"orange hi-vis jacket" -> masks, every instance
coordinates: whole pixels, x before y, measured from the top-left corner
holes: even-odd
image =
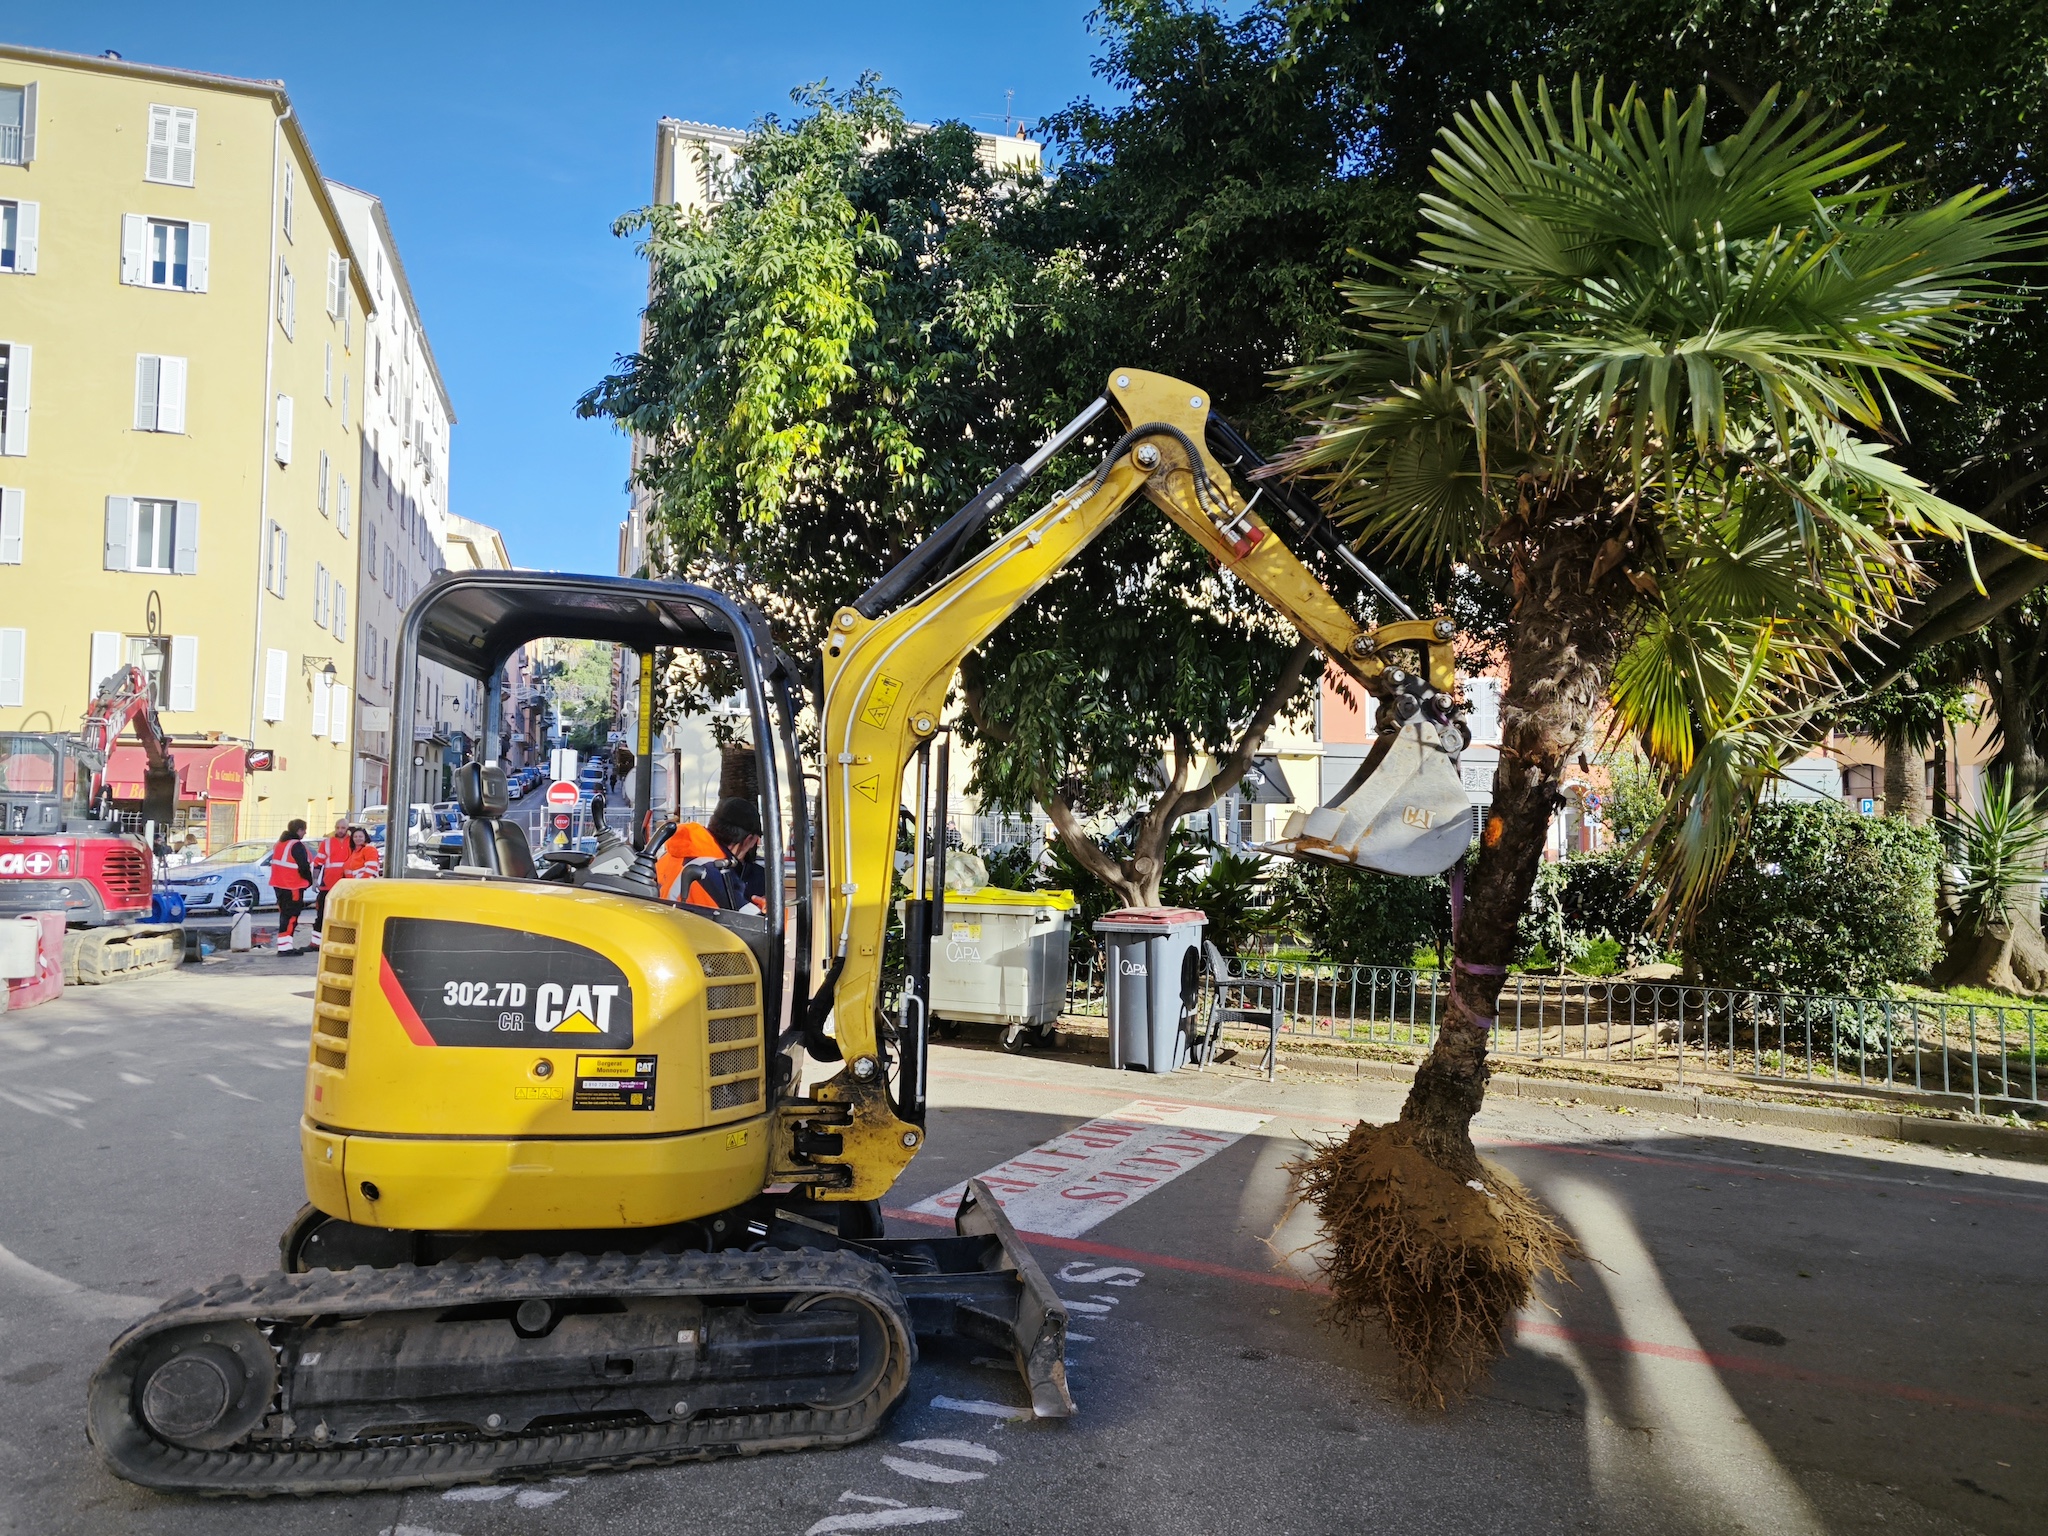
[[[277,841],[268,860],[268,882],[274,889],[295,892],[306,890],[310,882],[290,850],[296,842],[303,849],[303,842],[283,835]]]
[[[346,878],[369,878],[381,874],[381,857],[375,844],[367,844],[363,847],[352,851],[346,861],[344,874]]]
[[[678,890],[687,864],[696,859],[724,859],[725,851],[704,825],[692,822],[681,825],[665,844],[657,862],[657,887],[664,899],[714,909],[718,904],[699,882],[692,880],[687,894]]]
[[[350,839],[345,835],[340,837],[330,836],[323,840],[320,846],[321,854],[320,884],[323,890],[330,889],[344,877],[350,851]]]

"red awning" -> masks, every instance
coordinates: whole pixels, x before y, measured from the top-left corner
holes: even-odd
[[[178,772],[178,797],[180,801],[217,800],[238,802],[243,799],[246,748],[240,744],[172,744],[172,756]],[[140,746],[120,745],[111,752],[106,776],[115,800],[140,800],[144,794],[145,754]]]

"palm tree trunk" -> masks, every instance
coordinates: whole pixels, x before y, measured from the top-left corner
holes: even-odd
[[[1464,903],[1454,940],[1450,1005],[1430,1054],[1421,1065],[1400,1117],[1420,1147],[1434,1162],[1465,1177],[1477,1177],[1479,1164],[1468,1130],[1485,1097],[1489,1035],[1520,919],[1540,866],[1567,766],[1580,751],[1617,659],[1620,611],[1635,592],[1611,574],[1588,593],[1586,577],[1602,534],[1589,518],[1555,533],[1528,568],[1518,568],[1508,651],[1509,675],[1501,706],[1502,743],[1490,811],[1464,884]]]
[[[1903,816],[1914,825],[1922,824],[1926,821],[1925,770],[1924,756],[1903,741],[1894,738],[1884,741],[1883,809],[1886,816]]]

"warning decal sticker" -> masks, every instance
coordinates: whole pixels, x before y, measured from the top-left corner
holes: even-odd
[[[418,1046],[530,1048],[553,1041],[571,1047],[630,1050],[633,1043],[633,991],[622,969],[599,952],[561,939],[510,928],[439,919],[393,918],[384,924],[379,986],[409,1038]]]
[[[576,1110],[653,1110],[655,1106],[655,1082],[658,1057],[652,1056],[597,1056],[579,1055],[576,1059],[575,1089],[571,1107]]]

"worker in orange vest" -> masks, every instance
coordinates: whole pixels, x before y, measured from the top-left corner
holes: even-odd
[[[345,863],[344,878],[373,878],[381,874],[381,856],[367,829],[361,825],[349,828],[349,852]]]
[[[276,952],[281,955],[293,953],[296,921],[305,905],[304,894],[315,883],[311,861],[303,839],[307,828],[303,820],[293,819],[277,841],[267,862],[268,876],[278,906],[279,924],[276,940]]]
[[[325,909],[328,893],[344,877],[350,848],[350,828],[345,816],[337,819],[332,833],[319,844],[314,860],[318,885],[313,926],[316,936],[324,924]]]
[[[762,837],[758,807],[745,797],[731,796],[721,801],[707,824],[689,823],[680,826],[664,846],[657,861],[656,884],[664,899],[700,907],[739,910],[763,906],[764,888],[760,860],[754,855]]]

